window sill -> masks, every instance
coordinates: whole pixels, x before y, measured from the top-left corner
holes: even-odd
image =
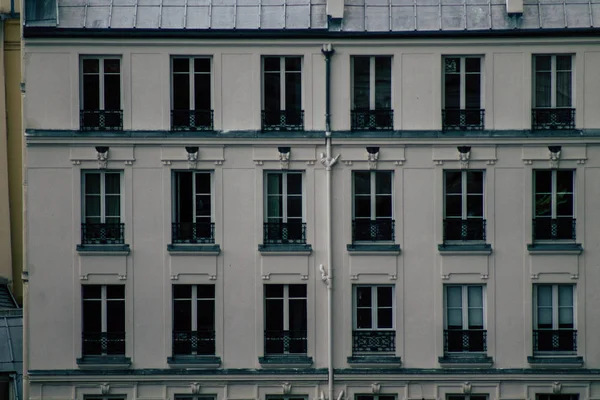
[[[259,362],[263,368],[267,367],[276,368],[291,368],[308,367],[312,366],[313,362],[313,358],[303,355],[283,355],[270,355],[263,357],[259,357]]]
[[[76,250],[80,256],[94,255],[92,256],[101,255],[119,256],[122,255],[127,256],[130,252],[130,247],[127,243],[123,245],[77,245]]]
[[[265,256],[274,255],[310,255],[312,252],[312,246],[309,244],[258,244],[258,250],[261,254]]]
[[[168,357],[167,362],[170,367],[183,368],[207,368],[207,369],[220,367],[221,363],[221,358],[216,356],[204,355],[176,355],[178,356]]]
[[[438,358],[438,362],[442,367],[449,368],[456,368],[469,367],[482,368],[491,367],[493,364],[493,358],[483,354],[449,354]]]
[[[483,243],[467,243],[463,244],[439,244],[438,249],[439,253],[443,255],[488,255],[492,253],[492,249],[491,244]]]
[[[583,357],[579,356],[528,356],[527,359],[528,363],[533,367],[542,368],[575,368],[582,367],[584,363]]]
[[[219,255],[221,251],[220,245],[216,244],[207,244],[203,245],[189,244],[167,244],[167,249],[171,255],[205,255],[209,256],[214,255]]]
[[[356,255],[399,255],[401,251],[399,244],[387,243],[355,243],[347,245],[347,249],[348,253]]]
[[[371,354],[369,355],[354,355],[347,358],[347,361],[350,366],[363,367],[393,366],[401,366],[401,357],[390,355],[383,354],[379,355],[375,354]]]
[[[84,356],[76,360],[78,367],[84,369],[88,368],[91,369],[128,369],[131,365],[131,358],[124,356]]]
[[[583,249],[582,245],[579,243],[571,243],[553,242],[551,243],[535,243],[527,245],[527,250],[532,254],[548,254],[552,255],[559,254],[571,254],[578,255],[582,253]]]

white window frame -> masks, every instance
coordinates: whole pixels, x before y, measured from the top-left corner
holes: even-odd
[[[376,58],[380,57],[383,58],[390,58],[390,110],[393,109],[392,105],[394,104],[393,97],[393,87],[394,83],[393,78],[393,56],[383,55],[372,56],[360,55],[355,55],[351,57],[351,94],[352,110],[356,109],[355,101],[354,74],[354,62],[357,57],[369,57],[369,110],[372,111],[376,110],[376,95],[375,91],[376,81],[376,73],[375,68],[376,62]]]
[[[577,330],[577,305],[576,301],[577,297],[576,284],[535,284],[533,288],[533,298],[534,314],[533,316],[534,330],[545,330],[538,328],[538,290],[539,286],[552,286],[552,328],[547,330],[561,330],[559,327],[559,286],[568,286],[572,287],[573,301],[573,327],[570,329],[562,329],[565,330]]]
[[[300,83],[301,99],[300,110],[304,110],[304,82],[303,71],[304,67],[303,63],[304,59],[301,55],[274,56],[266,55],[261,58],[262,82],[261,88],[262,94],[261,103],[262,110],[265,110],[265,79],[266,74],[280,74],[280,111],[286,111],[286,78],[287,74],[300,74]],[[280,71],[265,71],[265,58],[279,58],[280,64]],[[300,58],[300,71],[287,71],[285,68],[285,60],[288,58]]]
[[[486,394],[474,394],[470,395],[454,394],[447,394],[446,396],[446,400],[450,400],[450,398],[455,397],[462,397],[462,400],[470,400],[474,397],[477,398],[484,397],[488,400],[489,398],[490,397]]]
[[[302,223],[306,223],[306,216],[305,175],[303,171],[274,171],[265,171],[264,178],[264,208],[264,222],[269,222],[269,218],[276,218],[269,216],[268,205],[268,200],[270,196],[268,189],[268,179],[269,175],[282,175],[282,218],[281,223],[288,223],[288,204],[287,200],[288,196],[287,176],[291,174],[300,175],[301,179],[302,217],[301,219]],[[291,196],[297,196],[296,194]]]
[[[118,75],[113,73],[105,73],[104,68],[104,60],[109,59],[115,59],[119,61],[119,70],[120,94],[120,109],[122,110],[124,105],[123,98],[123,66],[122,57],[117,55],[105,56],[82,55],[80,58],[80,110],[83,110],[84,104],[84,75],[95,75],[97,74],[84,73],[83,64],[85,60],[98,60],[99,68],[98,77],[99,75],[99,110],[101,111],[105,110],[105,93],[104,80],[103,78],[105,74],[112,75]]]
[[[444,170],[444,219],[448,218],[446,217],[446,202],[448,194],[446,191],[447,187],[446,180],[446,172],[461,172],[461,218],[463,220],[469,219],[468,214],[468,210],[467,205],[468,201],[467,174],[469,172],[482,172],[482,194],[483,208],[481,217],[471,217],[471,219],[486,219],[486,208],[485,193],[486,175],[484,170]],[[452,196],[457,196],[457,194],[449,194]],[[449,219],[456,219],[458,218],[452,217]]]
[[[480,109],[485,111],[484,81],[485,83],[484,74],[484,67],[483,56],[473,55],[446,55],[442,57],[442,73],[443,77],[442,88],[442,96],[443,108],[446,109],[445,99],[446,77],[445,65],[446,59],[455,58],[459,58],[460,62],[460,95],[459,93],[460,110],[466,110],[466,74],[474,75],[477,74],[472,72],[466,73],[466,59],[474,58],[478,58],[480,62],[480,72],[478,73],[480,77],[480,91],[479,95],[480,99]]]
[[[289,286],[293,284],[274,284],[277,285],[283,286],[283,297],[267,297],[265,289],[264,294],[264,308],[266,311],[266,305],[267,299],[272,300],[283,300],[283,331],[289,331],[289,325],[290,317],[289,304],[290,300],[289,293]],[[290,299],[297,300],[304,300],[308,303],[308,288],[305,284],[307,291],[306,297],[294,297]],[[266,314],[264,320],[264,325],[263,329],[266,329]],[[308,313],[308,306],[307,308],[307,315]]]
[[[193,171],[185,170],[175,170],[172,174],[172,210],[173,222],[181,222],[179,221],[175,221],[177,213],[177,200],[181,201],[181,194],[177,192],[178,185],[177,184],[177,179],[179,179],[179,173],[184,172],[192,172],[192,188],[193,196],[190,201],[192,202],[194,223],[196,223],[197,218],[196,201],[196,196],[205,195],[208,193],[196,193],[196,174],[210,174],[210,187],[211,191],[210,195],[211,199],[211,209],[210,222],[214,224],[215,214],[215,195],[214,170],[197,170]]]
[[[199,395],[177,394],[174,396],[175,400],[216,400],[216,396],[210,395]]]
[[[174,310],[176,300],[191,300],[191,331],[198,332],[198,321],[197,317],[198,307],[198,301],[213,301],[213,318],[216,323],[216,294],[211,298],[198,298],[198,284],[193,284],[191,285],[180,285],[183,286],[191,286],[191,298],[173,297],[173,306],[172,313]],[[205,309],[204,305],[202,308]],[[214,289],[216,290],[216,286]]]
[[[360,331],[396,331],[396,294],[395,285],[376,284],[372,285],[366,284],[353,285],[353,330]],[[378,318],[377,311],[379,308],[377,302],[377,289],[380,287],[390,287],[392,290],[392,328],[378,328]],[[367,287],[371,289],[371,328],[357,328],[357,317],[358,305],[357,292],[358,288],[364,288]],[[383,307],[387,309],[391,307]]]
[[[211,56],[172,56],[170,61],[171,73],[171,108],[173,111],[174,103],[174,93],[175,89],[173,75],[190,75],[189,84],[189,97],[190,111],[205,111],[203,110],[196,110],[195,99],[195,75],[209,75],[211,84],[210,109],[211,111],[214,103],[213,98],[214,94],[213,81],[213,61]],[[189,63],[189,69],[187,73],[181,72],[175,72],[173,67],[175,59],[187,59]],[[194,62],[197,59],[208,59],[210,67],[209,72],[196,72]]]
[[[554,109],[558,108],[571,109],[575,109],[575,77],[574,64],[575,58],[573,54],[533,54],[533,71],[532,76],[533,84],[532,97],[534,108]],[[571,97],[570,101],[571,105],[568,107],[557,107],[556,103],[557,75],[557,65],[556,60],[557,56],[571,56]],[[537,97],[536,99],[537,85],[536,77],[537,67],[536,63],[538,56],[545,57],[551,57],[551,85],[550,89],[551,93],[551,103],[550,107],[541,107],[537,105]]]
[[[559,170],[554,169],[550,171],[552,173],[551,194],[551,219],[556,219],[557,217],[557,173],[559,171],[568,171],[572,172],[572,188],[571,188],[573,196],[573,207],[571,217],[575,220],[576,212],[576,203],[577,203],[575,187],[576,183],[576,170],[567,169]],[[547,170],[540,169],[538,170],[534,170],[533,183],[533,209],[534,219],[541,218],[536,214],[536,196],[538,192],[536,190],[536,180],[538,171],[549,171]]]
[[[101,286],[101,295],[100,299],[101,305],[101,333],[107,333],[109,316],[107,310],[107,305],[109,301],[122,301],[125,306],[126,311],[126,288],[124,288],[124,295],[122,299],[107,299],[107,286],[126,286],[124,285],[111,285],[103,284],[101,285],[82,285],[85,286]],[[83,292],[82,294],[82,303],[84,303],[87,301],[97,301],[97,298],[91,298],[87,299],[83,297]],[[82,324],[83,326],[83,314],[82,316]],[[82,313],[83,311],[83,304],[82,305]],[[82,332],[86,333],[84,332],[82,326]],[[125,321],[127,324],[127,319]]]
[[[380,196],[390,196],[391,198],[392,206],[390,219],[395,221],[394,212],[395,214],[394,205],[394,172],[389,170],[373,171],[356,170],[352,172],[352,216],[353,220],[357,220],[356,213],[356,200],[357,194],[355,188],[355,178],[354,174],[357,172],[370,172],[370,200],[371,204],[370,207],[371,211],[370,220],[373,221],[377,219],[376,212],[376,202],[377,198],[376,187],[376,175],[380,172],[389,172],[391,176],[390,180],[391,182],[391,194],[380,194]],[[367,220],[363,217],[358,217],[359,220]],[[359,194],[360,197],[367,197],[363,194]]]
[[[444,329],[448,329],[448,287],[461,287],[461,293],[462,297],[461,302],[462,324],[462,330],[469,331],[469,317],[468,313],[469,309],[475,307],[470,307],[468,300],[468,287],[480,287],[482,291],[482,306],[483,330],[487,330],[487,314],[486,285],[474,284],[449,284],[444,286]]]
[[[100,175],[100,212],[101,216],[89,216],[102,219],[100,223],[105,223],[107,217],[105,208],[106,197],[105,186],[106,185],[105,176],[107,173],[112,174],[119,174],[119,185],[120,189],[119,194],[120,199],[119,204],[120,220],[121,224],[124,220],[124,213],[123,172],[122,170],[104,170],[100,171],[94,170],[82,170],[81,202],[82,218],[84,224],[88,216],[86,208],[86,199],[87,175],[97,174]],[[114,196],[113,193],[107,196]],[[113,216],[107,216],[110,218]]]

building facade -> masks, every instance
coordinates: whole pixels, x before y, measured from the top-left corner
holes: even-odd
[[[517,400],[591,400],[600,398],[600,299],[596,292],[600,187],[600,53],[598,3],[488,3],[316,2],[107,3],[64,1],[26,7],[25,59],[26,222],[28,258],[25,399],[192,399]]]

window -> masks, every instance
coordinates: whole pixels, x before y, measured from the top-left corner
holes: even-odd
[[[376,129],[385,130],[389,130],[393,129],[393,116],[391,90],[391,73],[392,57],[388,56],[356,56],[352,58],[352,93],[351,130],[371,130]]]
[[[579,396],[576,394],[537,394],[536,396],[536,400],[578,400]]]
[[[396,396],[394,395],[356,395],[355,398],[357,400],[396,400]]]
[[[485,395],[448,395],[446,400],[487,400],[487,396]]]
[[[262,131],[278,131],[304,130],[304,113],[302,109],[302,58],[297,56],[290,57],[263,57],[263,98]]]
[[[354,287],[354,308],[353,353],[386,352],[391,353],[395,353],[395,323],[394,306],[395,302],[394,289],[393,285],[358,285]]]
[[[215,355],[215,285],[173,285],[173,355]]]
[[[534,201],[533,241],[553,240],[569,240],[574,241],[576,237],[576,227],[574,193],[575,174],[573,170],[536,170],[534,173],[534,186],[535,188]]]
[[[171,59],[172,81],[172,95],[171,126],[172,130],[213,130],[212,90],[211,89],[211,59],[208,57],[174,57]]]
[[[203,395],[199,396],[195,395],[175,395],[175,400],[215,400],[215,396],[209,396]]]
[[[83,313],[82,355],[87,356],[125,355],[125,285],[120,285],[82,285]]]
[[[81,97],[80,130],[123,130],[123,115],[121,103],[121,59],[116,57],[92,57],[86,56],[81,58]]]
[[[445,285],[445,320],[446,328],[444,332],[444,349],[445,353],[483,352],[487,351],[484,311],[484,287],[480,285]]]
[[[486,221],[484,218],[484,172],[468,170],[456,171],[446,170],[444,173],[445,184],[444,223],[444,242],[461,241],[485,241],[486,237]]]
[[[482,58],[474,56],[449,56],[443,58],[444,62],[444,108],[442,112],[442,124],[444,130],[482,130],[484,127],[484,112],[482,104]]]
[[[359,241],[394,241],[394,226],[392,200],[392,178],[393,176],[391,171],[355,171],[353,175],[353,213],[354,217],[353,221],[352,236],[353,243]]]
[[[534,320],[534,352],[576,352],[577,348],[577,332],[575,329],[575,314],[574,310],[575,296],[575,289],[574,285],[563,284],[555,285],[544,285],[534,285],[534,307],[535,311]]]
[[[174,173],[174,195],[172,233],[172,242],[175,244],[191,244],[214,243],[214,232],[212,190],[212,173],[209,171],[178,171]]]
[[[572,55],[533,55],[534,78],[534,89],[533,100],[534,106],[532,114],[532,119],[533,129],[575,129],[575,110],[573,107],[573,99],[572,90],[573,82],[572,65],[573,59]]]
[[[307,286],[303,284],[293,284],[287,285],[271,284],[264,286],[265,292],[265,340],[264,349],[265,355],[286,354],[307,354]]]
[[[83,195],[83,212],[82,235],[81,239],[83,244],[124,244],[124,225],[121,221],[121,172],[117,171],[100,171],[96,172],[88,171],[84,171],[82,175]]]
[[[264,231],[264,244],[306,244],[306,225],[303,221],[303,195],[302,172],[266,172],[266,203]]]

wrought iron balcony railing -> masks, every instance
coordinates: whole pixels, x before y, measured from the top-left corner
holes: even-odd
[[[447,353],[483,352],[487,351],[487,330],[459,330],[449,329],[444,331],[444,352]]]
[[[450,130],[483,130],[485,125],[485,110],[481,109],[444,109],[442,112],[442,122],[443,130],[447,131]]]
[[[123,129],[123,110],[80,110],[80,130],[85,131],[103,131],[114,130],[119,131]]]
[[[555,240],[574,241],[576,238],[576,219],[569,217],[560,217],[556,218],[544,217],[536,217],[533,221],[532,231],[533,235],[533,240],[534,242],[542,240]]]
[[[395,353],[395,345],[396,333],[395,331],[365,330],[353,330],[353,340],[352,344],[353,354],[368,353]]]
[[[352,223],[352,239],[353,243],[363,241],[389,241],[393,242],[395,239],[394,225],[395,221],[390,219],[378,219],[374,220],[364,219],[355,219]]]
[[[173,355],[215,355],[215,330],[200,330],[198,331],[173,331],[172,342],[172,347]]]
[[[213,124],[213,110],[198,110],[176,109],[171,111],[171,129],[174,131],[211,131],[214,129]]]
[[[575,129],[575,109],[571,108],[534,108],[532,111],[532,130],[562,130]]]
[[[262,110],[262,131],[300,131],[304,130],[304,110]]]
[[[443,237],[444,242],[455,241],[486,241],[486,220],[477,218],[469,219],[456,219],[448,218],[443,221],[444,228]]]
[[[265,355],[297,354],[307,354],[307,330],[265,330],[264,337],[264,349]]]
[[[378,109],[374,110],[364,109],[356,109],[351,111],[351,130],[355,131],[362,130],[393,130],[393,110],[389,109]]]
[[[264,244],[306,244],[306,223],[300,222],[268,222],[264,224]]]
[[[177,222],[172,224],[172,244],[210,244],[215,242],[214,233],[214,222],[202,222],[198,223],[188,222]]]
[[[125,355],[125,332],[82,332],[82,355],[86,356],[97,355]]]
[[[533,330],[533,348],[534,352],[568,352],[575,353],[577,350],[577,330],[566,329],[562,330]]]
[[[81,244],[107,244],[111,245],[124,244],[124,223],[83,223],[81,226]]]

